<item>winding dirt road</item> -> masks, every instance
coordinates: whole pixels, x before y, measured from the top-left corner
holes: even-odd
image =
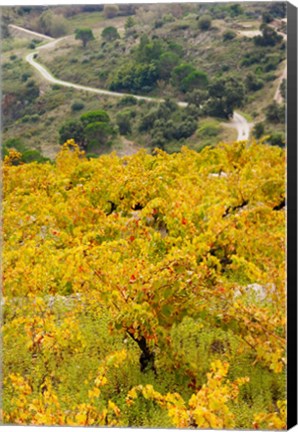
[[[164,102],[164,99],[115,92],[103,89],[100,89],[77,84],[57,79],[42,65],[35,60],[38,56],[38,51],[54,47],[59,42],[69,37],[69,36],[57,39],[54,39],[44,35],[11,24],[8,26],[19,32],[23,32],[27,35],[31,35],[39,38],[43,40],[49,40],[49,43],[48,43],[36,48],[34,52],[28,54],[25,59],[33,67],[41,74],[43,78],[52,83],[62,86],[90,92],[114,97],[133,96],[137,99],[154,102]],[[230,122],[231,127],[235,128],[238,134],[237,141],[248,140],[249,138],[251,126],[243,116],[234,111],[234,115]],[[179,101],[176,103],[181,107],[187,107],[188,103]]]

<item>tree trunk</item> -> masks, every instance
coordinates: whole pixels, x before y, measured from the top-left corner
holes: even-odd
[[[138,345],[141,351],[140,357],[139,362],[140,360],[140,372],[144,372],[148,370],[152,370],[156,375],[155,362],[154,364],[155,357],[155,353],[151,351],[147,345],[146,339],[142,336],[138,339],[137,339],[129,332],[127,332],[130,336]]]

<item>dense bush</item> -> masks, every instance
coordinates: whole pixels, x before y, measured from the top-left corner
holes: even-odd
[[[232,117],[234,109],[242,106],[245,100],[246,95],[244,86],[242,82],[238,79],[231,77],[226,78],[222,79],[219,78],[214,80],[209,86],[209,97],[205,105],[205,112],[209,115],[219,117],[223,117],[228,119]]]
[[[184,92],[191,91],[197,88],[203,88],[207,86],[208,80],[206,73],[195,69],[195,67],[187,63],[183,63],[175,67],[174,67],[171,73],[171,81],[173,85],[177,87]]]
[[[205,31],[210,29],[212,23],[212,19],[210,15],[203,15],[199,18],[198,23],[199,29]]]
[[[59,139],[60,144],[64,144],[67,140],[72,139],[81,147],[84,147],[85,143],[84,127],[80,121],[74,120],[69,120],[63,124],[59,130],[60,141]]]
[[[171,76],[172,71],[177,65],[180,61],[180,57],[175,53],[170,51],[167,51],[161,54],[157,64],[157,68],[159,77],[164,80],[168,80]]]
[[[236,33],[234,31],[230,30],[226,30],[223,34],[223,41],[226,41],[234,39],[236,37]]]
[[[85,106],[83,102],[79,101],[75,101],[71,106],[71,110],[74,112],[82,110]]]
[[[109,116],[105,110],[96,110],[96,111],[92,111],[82,114],[79,120],[70,120],[64,123],[59,130],[60,144],[64,144],[68,140],[72,139],[83,149],[89,152],[99,148],[103,145],[106,145],[115,134],[115,128],[111,125]]]
[[[283,123],[285,120],[285,106],[283,105],[278,105],[276,101],[275,101],[267,107],[266,112],[266,118],[269,122],[274,123]]]
[[[46,10],[40,15],[39,20],[39,30],[43,33],[44,33],[53,37],[60,37],[68,33],[68,23],[62,15],[58,15],[54,14],[52,10]]]
[[[35,149],[29,149],[23,142],[20,138],[12,138],[7,140],[3,143],[2,154],[2,159],[9,155],[9,152],[14,150],[18,152],[21,157],[17,160],[15,164],[35,162],[43,163],[49,161],[49,159],[44,157],[40,151]]]
[[[276,32],[273,28],[265,24],[264,23],[262,27],[261,25],[262,32],[262,36],[256,36],[254,37],[254,41],[255,45],[260,46],[275,46],[275,45],[283,40],[283,37]]]
[[[126,135],[131,133],[131,129],[132,127],[131,122],[132,114],[130,110],[125,110],[118,112],[116,118],[116,122],[119,129],[119,133],[122,135]]]
[[[197,120],[198,114],[196,113],[179,109],[177,105],[170,100],[166,100],[166,103],[160,104],[158,108],[153,108],[147,113],[143,115],[139,123],[139,132],[149,132],[151,137],[151,142],[152,146],[164,149],[166,143],[175,140],[179,141],[179,140],[190,137],[196,131],[198,123]]]
[[[83,114],[80,118],[81,121],[84,127],[91,123],[96,122],[103,122],[108,123],[110,120],[109,116],[107,112],[103,110],[98,110],[94,111],[91,111]]]
[[[138,104],[138,100],[133,96],[127,95],[129,96],[125,96],[122,98],[120,100],[117,104],[119,106],[127,106],[136,105]]]
[[[101,35],[103,38],[104,39],[108,41],[112,41],[120,38],[120,36],[116,28],[112,26],[108,26],[110,27],[105,27],[102,32]]]
[[[250,73],[246,76],[245,83],[246,87],[248,91],[252,91],[254,92],[261,89],[264,85],[264,81],[256,76],[255,74]]]
[[[119,12],[119,7],[116,5],[109,4],[105,4],[103,10],[104,16],[109,19],[113,18],[117,16]]]
[[[253,132],[254,137],[258,139],[262,137],[265,133],[265,126],[263,122],[258,122],[260,123],[256,123],[254,127],[252,132]]]
[[[268,142],[272,145],[281,147],[285,147],[285,135],[282,133],[274,133],[269,137]]]
[[[121,90],[132,92],[147,92],[151,91],[154,87],[157,81],[158,75],[156,67],[153,63],[149,64],[145,64],[127,63],[122,66],[115,74],[111,81],[110,86],[110,90],[115,91],[123,91]]]

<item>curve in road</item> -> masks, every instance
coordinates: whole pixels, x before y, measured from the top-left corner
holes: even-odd
[[[238,132],[237,141],[241,141],[248,140],[249,138],[250,130],[251,126],[248,122],[243,116],[236,112],[234,112],[233,117],[231,120],[231,126],[235,128]]]

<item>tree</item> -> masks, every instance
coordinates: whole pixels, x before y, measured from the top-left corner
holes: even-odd
[[[266,110],[266,118],[269,122],[274,123],[283,123],[285,120],[285,106],[283,105],[279,106],[275,100],[274,102],[269,105]]]
[[[260,123],[256,123],[253,129],[253,135],[258,139],[260,138],[264,135],[265,131],[265,126],[263,122],[258,122]]]
[[[92,111],[85,113],[80,117],[80,121],[81,121],[84,127],[91,123],[98,122],[103,122],[108,123],[111,121],[107,112],[103,110],[95,110],[97,111]]]
[[[93,151],[108,143],[108,142],[115,134],[113,127],[109,123],[105,122],[96,121],[89,124],[84,128],[84,134],[86,138],[86,147],[87,151]]]
[[[225,79],[217,79],[212,82],[209,86],[209,98],[206,105],[206,109],[209,114],[215,116],[224,117],[228,119],[232,117],[234,109],[243,105],[245,98],[245,89],[243,84],[237,78],[229,77]]]
[[[104,7],[103,12],[105,17],[109,19],[111,19],[117,16],[119,11],[119,7],[117,5],[105,4]]]
[[[238,3],[234,3],[236,4],[232,4],[229,8],[230,15],[233,17],[235,17],[243,13],[244,12],[242,6]]]
[[[181,87],[181,84],[184,79],[192,73],[195,72],[195,67],[190,64],[186,63],[182,63],[173,69],[171,74],[171,78],[173,85],[179,88]]]
[[[131,133],[131,112],[128,110],[124,110],[117,113],[116,120],[117,125],[119,129],[119,133],[122,135],[127,135]]]
[[[59,130],[59,136],[60,136],[59,140],[60,144],[64,144],[67,140],[72,139],[81,147],[84,147],[85,145],[84,127],[80,121],[74,120],[69,120],[63,124]]]
[[[283,2],[273,2],[268,5],[269,7],[269,13],[275,18],[285,18],[286,16],[287,7],[285,3]]]
[[[193,91],[195,89],[200,88],[204,88],[207,86],[208,82],[208,78],[206,73],[202,71],[195,70],[189,74],[182,80],[180,88],[185,92]]]
[[[177,66],[180,62],[180,59],[178,55],[170,51],[169,51],[162,53],[158,61],[157,66],[158,73],[160,78],[164,80],[168,80],[170,78],[173,68]]]
[[[130,16],[129,16],[126,21],[125,24],[125,30],[131,29],[131,28],[135,26],[136,23],[135,22],[134,18]]]
[[[266,24],[268,24],[273,21],[274,18],[273,17],[269,12],[264,12],[262,15],[262,22]]]
[[[146,93],[152,90],[155,84],[158,79],[158,74],[156,66],[152,63],[148,64],[141,64],[132,62],[124,64],[117,70],[112,79],[110,85],[110,90],[115,91],[122,91],[137,92],[141,91]]]
[[[257,91],[263,87],[264,85],[264,83],[262,79],[257,78],[255,74],[250,73],[246,76],[245,80],[245,84],[248,91],[253,91],[253,92]]]
[[[60,144],[64,144],[68,140],[72,139],[83,149],[91,150],[99,145],[107,143],[108,139],[112,137],[115,131],[110,124],[110,119],[106,111],[102,110],[98,110],[85,113],[81,116],[79,120],[70,120],[64,123],[59,130],[60,140]]]
[[[75,39],[80,40],[81,40],[84,48],[86,47],[88,42],[94,40],[94,36],[92,30],[89,28],[79,28],[75,30]]]
[[[210,15],[203,15],[199,18],[198,23],[199,29],[205,31],[211,29],[212,19]]]
[[[266,24],[262,24],[261,27],[262,32],[262,36],[257,36],[253,37],[255,45],[260,46],[274,46],[279,43],[283,40],[283,37],[277,33],[274,29]]]
[[[101,34],[104,39],[108,41],[112,41],[120,38],[120,36],[116,28],[112,26],[108,26],[110,27],[105,27]]]
[[[200,107],[204,105],[208,98],[208,89],[195,89],[191,92],[187,93],[187,102],[196,106],[196,107]]]
[[[68,24],[64,17],[61,15],[54,14],[51,10],[46,10],[41,14],[38,22],[39,24],[40,31],[51,36],[56,37],[60,37],[68,33]]]
[[[148,35],[145,35],[141,37],[139,46],[138,47],[136,54],[137,61],[141,63],[157,63],[159,59],[163,52],[163,49],[162,42],[158,39],[149,40],[147,36]]]

